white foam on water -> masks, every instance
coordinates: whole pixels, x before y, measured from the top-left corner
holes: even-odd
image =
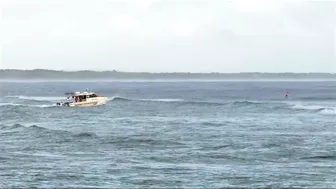
[[[316,105],[306,105],[296,104],[298,105],[294,105],[293,108],[293,109],[308,110],[318,110],[327,108],[329,107],[325,107]]]
[[[336,115],[336,108],[332,109],[325,109],[320,112],[321,114],[332,115]]]
[[[145,101],[160,102],[180,102],[185,100],[182,99],[140,99],[141,101]]]
[[[50,104],[35,105],[29,104],[25,104],[9,103],[0,103],[0,106],[16,106],[31,107],[46,108],[52,107],[56,107],[56,105]]]
[[[21,106],[21,104],[9,103],[0,103],[0,106]]]
[[[156,102],[181,102],[186,100],[180,99],[176,99],[166,98],[168,99],[164,98],[160,99],[161,98],[157,99],[153,99],[149,98],[150,99],[144,99],[128,98],[117,96],[112,96],[114,97],[110,97],[109,100],[110,101],[117,100],[115,99],[120,99],[134,101],[141,101]]]
[[[332,107],[325,105],[310,105],[296,104],[292,104],[292,108],[294,109],[303,110],[318,111],[318,113],[323,114],[327,114],[329,115],[336,114],[336,107]]]
[[[55,97],[49,96],[7,96],[4,98],[16,98],[22,100],[27,100],[42,101],[57,101],[62,100],[65,98],[63,97],[59,97],[53,96]]]

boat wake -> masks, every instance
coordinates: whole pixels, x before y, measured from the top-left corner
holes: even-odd
[[[49,96],[7,96],[4,98],[11,99],[15,99],[31,101],[35,101],[52,102],[56,102],[64,99],[64,97],[59,97],[53,96],[55,97]]]
[[[12,103],[8,103],[4,102],[6,103],[0,103],[0,107],[4,107],[8,106],[8,107],[12,106],[17,107],[32,107],[43,108],[47,108],[56,107],[56,105],[52,104],[26,104]]]

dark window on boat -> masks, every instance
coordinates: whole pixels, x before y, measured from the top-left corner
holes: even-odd
[[[96,94],[92,94],[91,96],[90,94],[90,98],[94,98],[98,96]]]
[[[80,96],[79,97],[79,102],[81,102],[86,101],[87,96],[86,95],[82,95]]]

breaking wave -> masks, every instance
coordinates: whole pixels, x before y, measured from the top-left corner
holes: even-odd
[[[248,101],[236,101],[230,102],[210,101],[198,101],[179,99],[134,99],[119,97],[114,97],[109,99],[111,100],[109,101],[128,101],[147,102],[153,102],[172,103],[186,104],[197,105],[209,105],[224,106],[231,105],[239,107],[237,106],[241,106],[260,105],[272,105],[277,104],[273,102],[268,102]],[[279,104],[284,104],[282,103],[278,103]]]
[[[156,102],[182,102],[185,100],[181,99],[168,99],[170,98],[166,99],[134,99],[119,97],[113,97],[109,98],[110,100],[111,101],[141,101]]]
[[[197,104],[202,105],[206,104],[213,105],[226,105],[229,103],[218,102],[200,101],[190,101],[182,99],[169,99],[171,98],[163,99],[134,99],[119,97],[114,97],[109,100],[114,101],[129,101],[146,102],[156,102],[169,103],[173,103],[190,104]]]
[[[320,113],[330,115],[336,115],[336,109],[331,108],[328,108],[320,110]]]
[[[161,102],[181,102],[185,100],[182,99],[139,99],[142,101],[146,101]]]
[[[326,107],[315,105],[293,105],[293,107],[291,108],[301,110],[306,110],[318,112],[325,114],[336,114],[336,109],[331,107]]]

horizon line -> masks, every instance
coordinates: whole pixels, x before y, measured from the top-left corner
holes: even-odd
[[[160,72],[140,71],[130,71],[110,70],[91,70],[87,69],[81,70],[68,70],[48,69],[42,69],[36,68],[38,69],[0,69],[0,71],[46,71],[65,72],[110,72],[129,73],[146,73],[155,74],[170,73],[175,74],[173,73],[193,74],[244,74],[249,73],[268,74],[336,74],[336,72],[288,72],[290,71],[284,72],[262,72],[258,71],[242,72],[195,72],[190,72],[184,71],[182,72],[178,71]]]

